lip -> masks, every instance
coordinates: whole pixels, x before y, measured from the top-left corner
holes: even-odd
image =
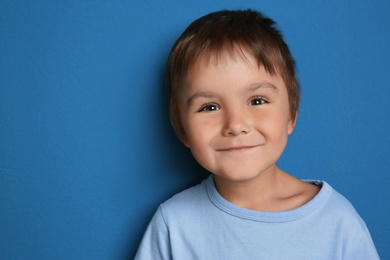
[[[218,151],[223,152],[234,152],[247,151],[260,146],[262,145],[245,145],[243,146],[237,146],[231,147],[220,149],[216,150]]]

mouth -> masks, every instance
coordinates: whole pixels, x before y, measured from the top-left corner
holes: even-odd
[[[256,145],[240,146],[229,147],[227,148],[219,149],[216,151],[225,152],[235,152],[246,151],[254,149],[254,148],[262,146],[261,144],[260,145]]]

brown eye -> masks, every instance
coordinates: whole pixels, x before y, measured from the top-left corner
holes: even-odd
[[[203,106],[202,107],[200,110],[201,111],[215,111],[220,109],[218,105],[212,103],[210,104],[206,104]]]
[[[269,102],[264,98],[262,97],[255,97],[253,98],[252,98],[248,104],[248,105],[253,106],[261,105]]]

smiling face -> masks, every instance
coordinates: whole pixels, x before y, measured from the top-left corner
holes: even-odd
[[[215,174],[215,178],[221,178],[232,181],[247,181],[258,177],[268,172],[273,172],[276,168],[276,162],[281,155],[286,145],[288,135],[292,133],[294,125],[290,117],[288,95],[284,80],[279,76],[270,74],[249,55],[245,57],[237,55],[233,58],[229,55],[201,59],[190,71],[187,82],[179,96],[178,107],[183,128],[185,135],[181,138],[183,143],[190,148],[197,161],[205,168]]]

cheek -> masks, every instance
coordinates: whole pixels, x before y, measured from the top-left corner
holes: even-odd
[[[190,128],[188,132],[188,136],[190,147],[194,148],[195,149],[205,149],[205,147],[209,144],[212,137],[211,136],[209,131],[206,130],[204,126],[198,125],[200,126],[194,126]]]
[[[204,118],[201,116],[192,116],[191,118],[187,120],[186,125],[186,129],[189,134],[195,138],[208,138],[213,135],[218,131],[219,127],[219,123],[218,117],[212,117]]]
[[[287,137],[290,133],[291,124],[289,122],[288,117],[284,116],[283,114],[277,113],[273,113],[265,116],[259,117],[256,120],[256,124],[258,129],[265,135],[270,139],[275,140],[279,140],[283,142],[288,139],[287,138]]]

